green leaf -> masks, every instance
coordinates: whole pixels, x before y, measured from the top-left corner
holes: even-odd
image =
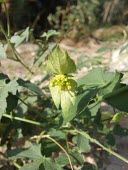
[[[88,106],[87,110],[85,110],[91,114],[91,118],[92,117],[96,116],[98,111],[100,108],[100,102],[95,102],[89,105]]]
[[[22,79],[18,79],[18,81],[17,81],[19,85],[20,86],[24,87],[36,93],[36,94],[44,96],[44,92],[43,94],[42,90],[40,90],[40,88],[35,84],[29,81],[26,81]]]
[[[49,158],[45,158],[44,156],[43,163],[44,170],[61,170],[61,167],[52,160],[54,159]],[[40,169],[42,170],[42,168]]]
[[[64,119],[68,117],[70,109],[73,107],[74,107],[74,106],[76,99],[75,92],[69,91],[71,92],[67,91],[61,91],[61,106],[63,114],[63,117]]]
[[[121,81],[121,79],[123,75],[120,73],[116,72],[116,73],[112,81],[106,86],[105,85],[103,89],[101,89],[101,90],[102,95],[104,95],[103,97],[107,102],[108,103],[115,108],[116,108],[121,111],[128,112],[127,98],[128,92],[128,86],[124,85],[120,83]]]
[[[28,158],[33,160],[36,159],[40,159],[42,157],[41,150],[41,145],[39,144],[34,144],[32,145],[28,148],[20,148],[12,150],[7,151],[7,154],[10,160],[12,160],[20,158]]]
[[[78,134],[77,137],[77,146],[81,154],[81,152],[83,152],[87,153],[90,152],[91,148],[89,142],[89,140],[87,138],[80,134]]]
[[[75,164],[79,165],[83,165],[84,164],[84,160],[82,155],[80,153],[76,152],[73,152],[69,153],[69,154],[71,158],[71,161]]]
[[[17,82],[14,80],[10,81],[7,85],[6,80],[7,79],[4,79],[0,80],[0,120],[2,116],[6,110],[7,106],[7,98],[9,94],[8,95],[9,92],[15,95],[17,90],[18,86]]]
[[[118,89],[113,91],[113,92],[105,96],[104,97],[104,98],[108,104],[109,104],[115,108],[121,111],[128,112],[128,86],[124,86],[124,87]]]
[[[5,2],[5,0],[0,0],[0,2]]]
[[[18,97],[17,96],[12,94],[13,93],[9,93],[7,99],[7,108],[6,109],[7,113],[9,113],[14,109],[17,107],[18,101]]]
[[[47,34],[46,32],[42,33],[44,34],[40,36],[42,37],[46,37],[46,41],[48,41],[49,38],[55,35],[60,35],[60,33],[55,30],[48,30]]]
[[[60,91],[58,86],[53,86],[55,87],[49,86],[52,98],[54,102],[56,107],[57,107],[58,110],[61,102],[61,91]]]
[[[80,153],[76,152],[72,152],[70,153],[69,154],[70,158],[73,165],[83,165],[84,161],[82,155]],[[69,163],[69,161],[65,153],[63,153],[57,157],[56,160],[57,163],[63,166],[64,165],[68,165]]]
[[[76,71],[76,66],[74,62],[69,56],[67,52],[62,52],[62,50],[58,47],[60,46],[57,46],[48,58],[48,65],[47,63],[48,70],[52,72],[52,73],[59,74],[65,74],[72,73]]]
[[[8,91],[12,93],[14,95],[16,95],[17,90],[19,86],[16,80],[13,80],[9,82],[8,85]]]
[[[35,161],[27,164],[25,165],[21,168],[19,169],[22,170],[40,170],[40,166],[43,160],[42,158],[40,159]],[[42,170],[43,170],[43,169],[42,168]]]
[[[53,162],[52,162],[46,158],[44,157],[43,163],[43,167],[40,169],[49,170],[53,170],[51,169],[55,170],[54,165],[53,167]]]
[[[71,91],[66,91],[66,90],[64,91],[59,89],[59,86],[53,86],[55,87],[49,86],[51,94],[52,97],[56,107],[57,107],[58,110],[60,105],[61,106],[63,114],[63,116],[65,119],[68,115],[70,109],[75,103],[76,98],[75,96],[75,92]]]
[[[79,120],[80,119],[84,119],[86,123],[89,123],[91,121],[95,122],[93,121],[97,122],[99,119],[98,120],[99,116],[98,118],[98,112],[100,108],[100,102],[95,102],[90,104],[89,104],[85,110],[84,110],[78,115],[75,117]]]
[[[0,41],[0,58],[6,58],[7,57],[6,50],[6,46],[4,46]]]
[[[110,147],[108,148],[115,146],[115,138],[113,134],[112,133],[108,133],[105,139],[105,146]]]
[[[64,121],[64,125],[65,124],[71,121],[75,116],[80,114],[80,113],[86,109],[89,102],[92,98],[93,97],[95,96],[98,91],[98,89],[90,89],[84,92],[84,93],[77,96],[76,95],[76,100],[75,104],[71,108],[68,114],[68,117],[65,117]]]
[[[21,168],[19,169],[22,170],[62,170],[61,166],[56,163],[50,158],[41,157],[41,158],[33,162],[29,163],[25,165]]]
[[[122,113],[116,113],[113,117],[111,121],[111,123],[114,122],[119,122],[124,116],[124,114]]]
[[[111,47],[103,47],[99,48],[96,52],[97,53],[106,52],[112,49]]]
[[[29,39],[29,34],[30,28],[28,27],[22,32],[21,36],[23,36],[27,42]]]
[[[10,41],[12,41],[10,42],[15,44],[15,48],[16,47],[22,43],[25,39],[25,37],[22,37],[18,35],[13,35],[15,36],[12,36]]]
[[[2,73],[0,73],[0,80],[7,79],[9,79],[8,76]]]
[[[77,80],[78,84],[78,86],[83,85],[87,88],[96,87],[103,87],[109,83],[110,82],[111,82],[114,76],[114,73],[105,73],[102,68],[98,67],[97,68],[93,68],[92,71],[91,69],[89,73],[81,78],[80,78]]]
[[[118,72],[116,72],[113,78],[110,83],[101,89],[102,96],[103,95],[105,95],[112,92],[113,91],[123,86],[121,83],[120,83],[123,76],[124,75]]]
[[[91,138],[89,134],[85,131],[83,131],[79,129],[77,131],[76,127],[75,130],[78,134],[79,133],[84,136],[88,139],[90,140],[90,142],[94,143],[101,147],[108,152],[112,154],[118,158],[126,162],[128,162],[128,160],[120,155],[109,149],[103,145],[97,140],[93,138]],[[128,131],[125,129],[124,131],[126,135],[128,135]]]
[[[65,139],[66,138],[66,134],[63,132],[59,130],[53,129],[52,128],[48,134],[49,135],[52,137],[60,139]]]
[[[15,35],[11,37],[11,38],[10,42],[15,44],[15,48],[16,47],[22,43],[22,42],[26,40],[27,42],[29,38],[29,30],[30,32],[29,27],[27,27],[19,36],[18,33],[15,33]]]

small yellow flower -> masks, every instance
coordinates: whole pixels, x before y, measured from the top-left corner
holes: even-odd
[[[59,90],[67,91],[66,90],[68,91],[73,90],[75,83],[74,84],[75,81],[74,80],[69,78],[68,76],[64,75],[55,75],[57,76],[53,77],[50,83],[50,86],[55,87],[53,86],[58,86]]]
[[[68,88],[69,92],[72,88],[72,86],[67,86],[67,90]]]

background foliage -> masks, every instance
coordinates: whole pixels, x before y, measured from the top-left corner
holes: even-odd
[[[13,0],[6,0],[7,6],[9,10],[10,20],[11,18],[11,24],[13,32],[17,31],[19,29],[23,29],[27,27],[28,25],[32,28],[34,28],[34,31],[36,35],[37,35],[45,30],[47,30],[51,28],[54,29],[59,30],[63,33],[62,34],[68,31],[73,27],[74,27],[73,31],[72,36],[77,36],[79,33],[79,36],[89,34],[91,33],[91,30],[93,30],[97,28],[112,24],[112,25],[123,24],[127,25],[128,13],[127,9],[128,5],[127,0],[120,1],[118,0],[82,0],[72,0],[68,1],[64,0],[60,1],[56,0],[49,1],[35,0],[34,1],[28,0],[21,0],[17,1]],[[4,25],[5,28],[6,26],[6,22],[5,11],[3,7],[3,5],[1,5],[1,13],[0,15]],[[79,22],[79,24],[75,23]]]

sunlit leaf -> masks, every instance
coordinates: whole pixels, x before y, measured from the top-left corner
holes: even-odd
[[[2,79],[1,81],[0,79],[0,120],[2,116],[6,110],[7,106],[7,98],[9,94],[9,92],[15,95],[18,87],[18,83],[14,80],[13,80],[8,83],[6,83],[6,79]]]
[[[19,46],[22,42],[26,40],[27,42],[29,38],[29,31],[30,31],[28,26],[22,33],[18,35],[19,34],[15,33],[14,36],[12,36],[10,42],[15,44],[15,47]]]
[[[41,34],[41,37],[46,37],[46,41],[51,37],[56,35],[56,36],[61,34],[55,30],[48,30],[48,32],[44,32],[42,36]]]
[[[122,113],[116,113],[113,117],[111,121],[112,122],[119,122],[124,116],[124,114]]]
[[[67,118],[69,114],[69,110],[72,108],[75,103],[76,99],[75,93],[71,91],[70,92],[68,91],[61,91],[61,106],[63,114],[63,117],[66,118]]]
[[[64,122],[64,124],[68,123],[70,121],[76,116],[80,114],[80,113],[86,109],[87,109],[87,106],[89,102],[92,98],[93,97],[95,96],[98,91],[98,89],[91,89],[89,90],[88,90],[81,94],[77,96],[76,95],[76,100],[75,104],[71,108],[69,112],[67,117],[65,117]]]
[[[57,46],[48,58],[48,65],[47,63],[48,70],[52,72],[52,73],[59,74],[65,74],[72,73],[76,71],[76,66],[74,62],[69,56],[67,52],[62,52],[62,50],[58,47],[60,46]]]
[[[81,154],[77,152],[73,152],[69,153],[69,154],[72,164],[78,165],[82,165],[84,162],[83,158]],[[60,154],[56,159],[56,162],[61,165],[65,165],[69,164],[69,161],[65,153]]]
[[[20,170],[40,170],[40,166],[42,162],[42,158],[40,159],[35,161],[24,165],[21,169],[20,167]],[[42,170],[43,170],[43,169],[42,168]]]
[[[55,104],[55,105],[57,108],[58,109],[60,105],[61,101],[61,91],[60,91],[58,86],[53,86],[55,87],[49,86],[52,98]]]
[[[87,153],[90,152],[91,148],[89,142],[89,140],[87,138],[80,134],[78,134],[77,137],[77,146],[81,154],[81,152],[83,152]]]
[[[78,78],[77,83],[78,81],[78,86],[82,85],[86,87],[86,88],[97,87],[103,87],[109,83],[110,82],[111,82],[114,77],[115,73],[108,73],[104,72],[104,70],[102,68],[98,67],[96,68],[92,68],[94,69],[90,70],[88,74],[80,78]]]

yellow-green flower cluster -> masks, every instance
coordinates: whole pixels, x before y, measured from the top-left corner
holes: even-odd
[[[50,83],[50,87],[51,85],[53,87],[58,86],[60,90],[71,90],[72,88],[71,81],[70,83],[70,78],[65,75],[55,75],[57,76],[53,77]]]

